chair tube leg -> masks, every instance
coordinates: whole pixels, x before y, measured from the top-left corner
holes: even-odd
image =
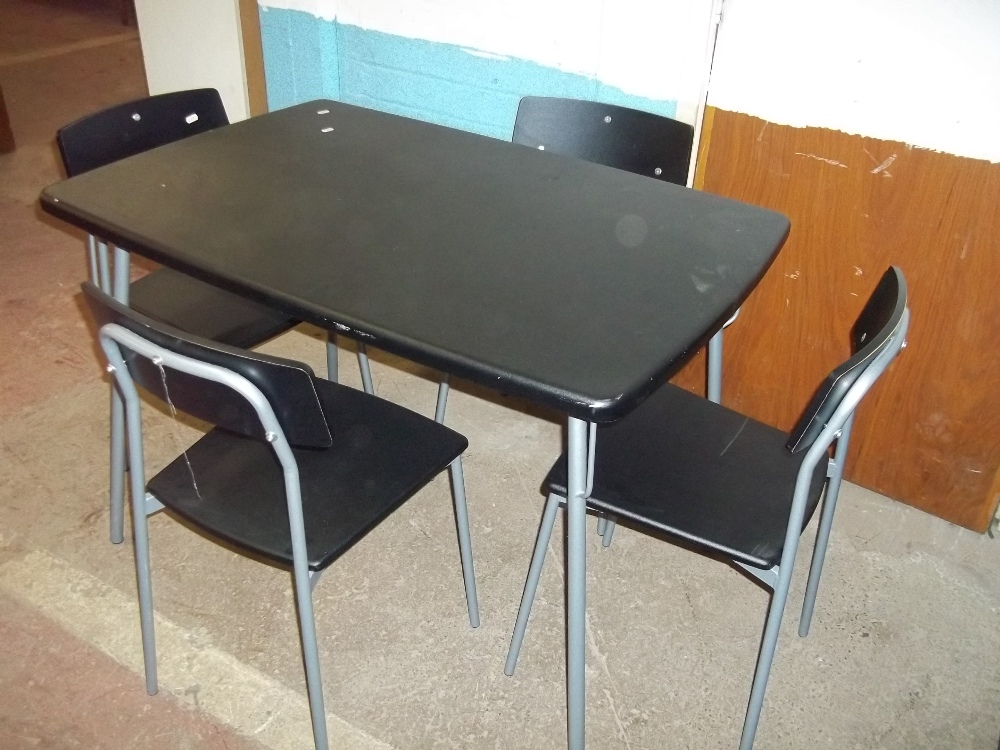
[[[307,567],[301,575],[296,564],[294,574],[297,605],[299,616],[300,635],[302,643],[308,695],[315,746],[317,750],[328,750],[328,740],[322,682],[311,592],[312,588]]]
[[[336,338],[336,334],[328,330],[327,335],[326,355],[327,363],[327,380],[335,383],[339,382],[338,348]]]
[[[597,526],[597,532],[599,536],[603,537],[606,530],[608,519],[605,513],[601,512],[598,517]]]
[[[297,467],[287,444],[282,437],[282,443],[272,443],[284,467],[286,494],[290,531],[292,542],[293,576],[304,665],[314,741],[316,750],[328,750],[328,738],[323,690],[312,598],[312,582],[308,564],[301,496]]]
[[[110,425],[110,458],[109,481],[110,529],[110,541],[115,544],[122,543],[124,536],[124,516],[126,457],[125,434],[125,419],[123,402],[116,384],[111,382]]]
[[[616,526],[616,520],[612,515],[607,518],[604,534],[602,536],[602,546],[606,548],[611,545],[612,539]]]
[[[790,584],[792,564],[780,569],[777,586],[774,591],[769,609],[750,696],[740,744],[740,750],[752,750],[753,743],[758,725],[769,675],[777,643],[784,608]]]
[[[460,554],[470,623],[473,628],[479,627],[480,621],[472,551],[464,479],[461,455],[452,462],[450,467],[456,522],[458,533]]]
[[[134,546],[144,663],[147,693],[154,696],[158,690],[153,603],[152,598],[148,531],[144,479],[144,470],[141,446],[141,421],[138,398],[133,394],[126,412],[131,461],[130,475]]]
[[[373,384],[369,361],[364,343],[358,342],[358,358],[361,374],[364,392],[370,395],[374,394]]]
[[[444,374],[439,384],[434,420],[438,423],[443,424],[449,391],[449,379],[447,374]]]
[[[322,575],[322,571],[309,571],[309,578],[310,592],[314,591]]]
[[[820,579],[825,561],[825,557],[841,485],[849,440],[854,418],[852,414],[845,424],[838,439],[834,459],[834,469],[828,481],[808,578],[798,632],[801,637],[806,637],[809,631]]]
[[[121,543],[124,535],[124,507],[125,477],[127,463],[125,440],[125,417],[120,392],[113,382],[112,391],[110,437],[111,446],[109,487],[110,501],[110,535],[112,543]],[[129,301],[129,292],[130,256],[128,252],[116,246],[113,252],[113,265],[109,258],[109,247],[105,242],[95,241],[101,289],[111,293],[119,301],[127,305]],[[145,495],[144,488],[141,497]]]
[[[722,377],[723,337],[723,332],[721,328],[709,341],[707,356],[707,399],[715,403],[721,403]]]
[[[504,670],[508,676],[512,676],[515,670],[527,623],[544,563],[557,512],[562,499],[557,494],[550,494],[545,505],[528,573]]]

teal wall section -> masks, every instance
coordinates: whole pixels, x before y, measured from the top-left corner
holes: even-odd
[[[524,95],[561,96],[602,101],[674,117],[677,102],[636,97],[593,79],[513,58],[503,59],[474,55],[457,46],[402,37],[320,19],[304,12],[260,7],[260,15],[269,108],[276,109],[317,98],[330,98],[463,129],[503,139],[510,139],[518,101]]]

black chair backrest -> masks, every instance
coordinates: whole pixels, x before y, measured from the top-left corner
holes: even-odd
[[[193,336],[144,316],[101,291],[89,281],[81,285],[86,301],[100,327],[110,323],[115,323],[166,350],[233,371],[253,383],[269,401],[289,443],[301,447],[326,448],[332,445],[331,433],[313,383],[314,375],[310,368],[302,363],[249,352]],[[166,367],[162,369],[149,360],[121,347],[133,381],[158,397],[194,417],[244,435],[263,438],[264,430],[254,409],[244,397],[229,387]]]
[[[815,440],[832,417],[851,387],[866,368],[888,344],[903,317],[907,304],[907,287],[902,272],[892,265],[884,274],[858,318],[851,331],[852,357],[831,372],[819,387],[802,415],[790,433],[786,447],[793,453],[807,449]]]
[[[574,99],[542,97],[525,97],[520,100],[512,138],[512,142],[619,169],[680,185],[686,184],[694,134],[693,126],[663,116],[618,106]]]
[[[229,124],[228,118],[219,92],[214,89],[198,89],[157,95],[111,107],[87,116],[64,127],[57,132],[57,141],[67,176],[71,177],[145,151]]]

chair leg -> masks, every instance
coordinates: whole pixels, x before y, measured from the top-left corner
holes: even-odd
[[[442,424],[444,423],[445,412],[449,390],[449,380],[447,374],[443,374],[439,386],[434,419],[437,423]]]
[[[141,421],[137,397],[126,412],[131,461],[130,482],[133,523],[134,550],[139,600],[140,620],[147,694],[154,696],[158,691],[153,604],[152,599],[146,497],[144,482],[143,458],[141,454]]]
[[[779,570],[778,582],[773,594],[769,609],[755,672],[740,744],[740,750],[752,750],[754,740],[760,716],[767,684],[780,630],[781,622],[790,584],[792,565],[788,565],[787,570],[783,568]]]
[[[598,517],[597,526],[597,532],[599,536],[603,537],[606,530],[607,524],[608,519],[605,513],[601,512]]]
[[[331,331],[327,331],[327,380],[334,383],[339,382],[338,346],[336,340],[336,334]]]
[[[328,750],[328,739],[321,673],[311,592],[312,587],[307,568],[303,577],[297,571],[293,571],[301,641],[314,740],[316,750]]]
[[[715,403],[721,403],[722,377],[723,337],[723,330],[721,329],[709,340],[707,356],[707,399]]]
[[[124,408],[121,396],[114,382],[111,384],[110,427],[109,497],[110,513],[110,541],[115,544],[121,544],[124,538],[124,517],[126,458]]]
[[[612,539],[616,526],[616,519],[612,516],[608,516],[606,520],[605,530],[602,536],[602,546],[606,548],[611,545]]]
[[[469,614],[470,623],[473,628],[479,627],[480,621],[472,550],[461,455],[454,460],[450,466],[456,523],[458,532],[460,555]]]
[[[533,553],[505,665],[504,673],[510,676],[514,673],[525,631],[553,529],[557,511],[563,499],[553,493],[548,496],[539,528]]]
[[[124,509],[125,473],[128,468],[125,443],[125,418],[121,392],[112,384],[111,426],[110,491],[110,506],[111,542],[116,543],[123,541],[124,531]],[[97,241],[95,245],[99,275],[102,290],[110,291],[116,299],[126,305],[129,305],[130,281],[130,254],[116,245],[113,249],[113,264],[111,261],[112,253],[107,243]],[[141,433],[138,437],[141,446]],[[143,476],[140,472],[141,484]]]
[[[802,638],[808,635],[823,567],[842,480],[844,467],[853,419],[853,414],[845,424],[838,439],[833,462],[833,471],[829,478],[823,503],[803,605],[798,632]]]
[[[370,395],[374,395],[373,383],[366,349],[364,343],[358,342],[358,358],[361,374],[364,392]]]

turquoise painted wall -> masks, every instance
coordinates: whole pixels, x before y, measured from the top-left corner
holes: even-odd
[[[677,103],[633,96],[597,80],[513,58],[503,59],[473,55],[457,46],[397,36],[317,18],[305,12],[260,7],[260,17],[269,108],[276,109],[317,98],[329,98],[433,122],[503,139],[511,137],[518,100],[525,95],[560,96],[602,101],[674,117]]]

